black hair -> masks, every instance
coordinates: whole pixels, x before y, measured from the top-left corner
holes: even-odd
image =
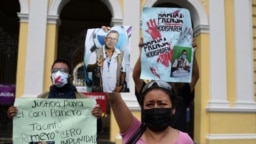
[[[110,33],[114,33],[118,34],[119,37],[119,32],[116,30],[111,30],[107,33],[107,37]]]
[[[176,93],[174,89],[173,88],[170,90],[165,89],[167,88],[159,87],[156,83],[154,84],[149,88],[147,89],[143,92],[141,94],[142,101],[141,105],[143,108],[144,99],[146,94],[150,91],[154,89],[159,89],[164,91],[169,97],[171,101],[173,109],[174,108],[175,108],[178,102],[177,94]]]
[[[187,52],[186,48],[185,50],[184,48],[182,51],[183,54],[183,52]]]
[[[70,75],[72,75],[72,71],[73,71],[71,66],[69,62],[67,60],[63,59],[56,59],[53,63],[51,67],[51,70],[55,64],[58,63],[63,63],[67,65],[68,67],[68,71]]]

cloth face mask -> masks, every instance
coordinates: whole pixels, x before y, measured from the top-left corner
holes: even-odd
[[[66,84],[68,83],[68,73],[63,72],[59,71],[58,71],[54,73],[52,73],[52,81],[54,85],[58,87],[62,87]]]

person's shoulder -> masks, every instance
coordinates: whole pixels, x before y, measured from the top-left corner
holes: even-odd
[[[116,47],[114,52],[118,54],[124,54],[124,51],[121,50],[117,48]]]
[[[77,98],[86,98],[88,97],[84,94],[80,92],[75,92],[76,99]]]
[[[103,48],[96,48],[94,52],[96,53],[99,52],[103,52]]]
[[[49,92],[45,92],[37,96],[37,98],[48,98]]]
[[[182,143],[190,144],[194,144],[194,143],[192,139],[188,134],[189,133],[183,132],[179,130],[179,135],[177,141],[178,143],[176,144],[184,144]]]
[[[102,55],[103,53],[103,48],[96,48],[94,52],[93,53],[93,54],[98,55]]]

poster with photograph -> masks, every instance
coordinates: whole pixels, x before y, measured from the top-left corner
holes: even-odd
[[[85,79],[87,90],[87,92],[107,92],[105,93],[114,92],[129,92],[129,81],[130,63],[130,42],[132,30],[132,26],[115,26],[108,29],[99,28],[89,29],[88,28],[85,43],[84,65],[85,69]]]
[[[96,125],[97,118],[91,114],[92,109],[95,107],[96,103],[95,99],[51,99],[29,98],[16,98],[14,105],[17,107],[18,111],[16,115],[13,119],[13,143],[16,144],[69,144],[73,143],[86,144],[97,144],[97,123]]]
[[[192,27],[190,14],[188,10],[183,8],[150,8],[144,7],[142,15],[142,31],[144,44],[143,44],[141,56],[142,67],[141,72],[141,79],[154,80],[163,80],[169,82],[184,82],[188,83],[191,82],[192,69],[193,59],[193,50],[192,46],[193,36],[193,31]]]

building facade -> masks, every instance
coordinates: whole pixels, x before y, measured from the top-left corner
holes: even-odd
[[[9,81],[14,81],[16,85],[16,97],[35,97],[39,94],[48,90],[51,83],[49,70],[54,59],[61,56],[75,59],[72,63],[74,67],[80,64],[83,51],[83,42],[79,43],[84,37],[73,31],[72,28],[75,23],[82,28],[76,31],[86,33],[87,28],[99,27],[103,25],[115,26],[122,25],[132,25],[131,59],[130,78],[132,79],[132,71],[139,52],[138,45],[141,34],[141,12],[143,7],[154,7],[174,4],[189,9],[192,18],[194,34],[198,44],[196,55],[198,61],[200,72],[200,77],[196,86],[195,91],[194,124],[194,141],[199,144],[256,144],[256,72],[256,0],[143,0],[96,0],[93,2],[83,3],[82,0],[67,0],[18,0],[19,9],[17,16],[19,19],[19,30],[17,48],[17,56],[16,79]],[[123,97],[129,107],[138,118],[140,117],[140,108],[134,95],[134,84],[131,79],[130,92],[123,94]],[[110,123],[110,141],[120,143],[121,141],[115,121],[111,114]],[[72,55],[65,55],[65,53],[72,53]],[[65,49],[65,45],[71,46]],[[80,14],[85,12],[85,16]]]

